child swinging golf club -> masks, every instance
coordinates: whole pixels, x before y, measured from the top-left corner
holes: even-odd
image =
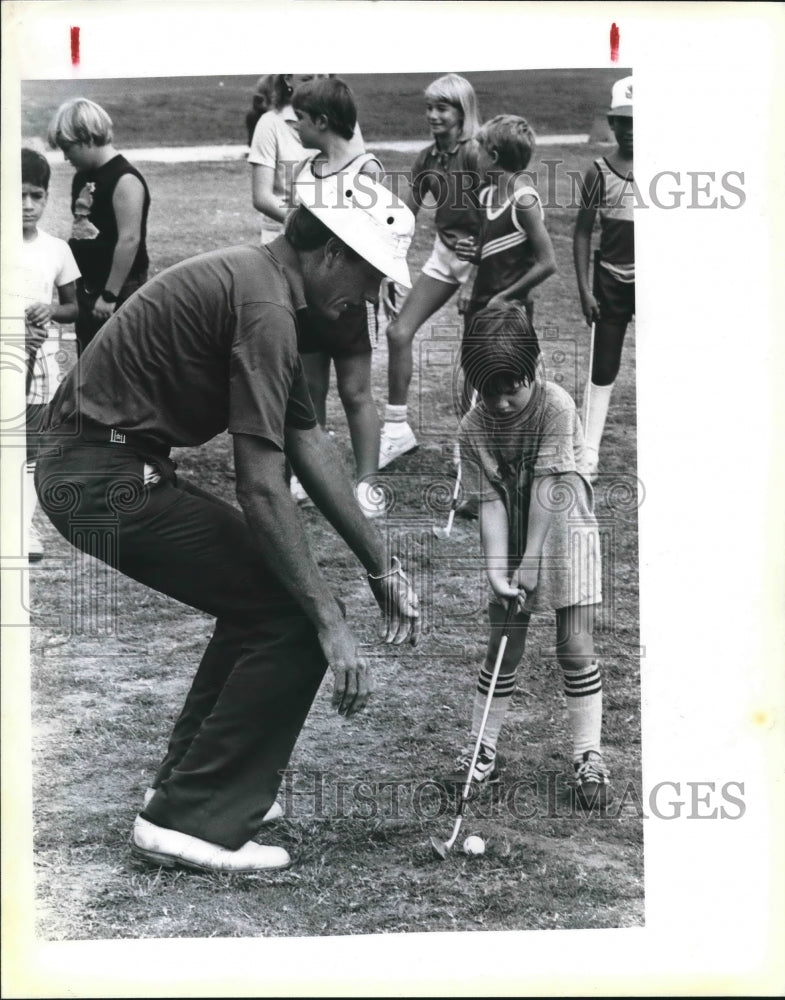
[[[593,643],[594,614],[601,599],[600,542],[593,506],[593,492],[586,475],[582,427],[573,400],[563,388],[544,379],[538,340],[524,309],[516,305],[478,311],[462,342],[461,364],[469,385],[479,393],[479,404],[460,421],[461,455],[478,467],[479,519],[485,565],[492,592],[489,605],[490,635],[485,662],[481,667],[474,699],[469,749],[460,754],[457,770],[444,780],[463,785],[470,769],[473,782],[492,781],[498,767],[496,745],[513,692],[517,668],[523,655],[530,618],[533,613],[556,612],[556,654],[562,670],[572,739],[571,758],[574,768],[574,798],[583,809],[603,808],[608,796],[608,775],[601,752],[602,683]],[[491,682],[510,601],[516,605],[495,685]],[[480,752],[473,752],[484,721]]]

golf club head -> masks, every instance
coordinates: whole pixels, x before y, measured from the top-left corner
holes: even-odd
[[[454,522],[456,507],[457,506],[456,501],[454,501],[449,514],[446,526],[444,527],[434,526],[432,530],[435,537],[439,539],[448,539],[450,536]]]
[[[447,849],[447,843],[439,841],[436,837],[431,837],[430,842],[434,855],[441,860],[446,860],[448,847]]]

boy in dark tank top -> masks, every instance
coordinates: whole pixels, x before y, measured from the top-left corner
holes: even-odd
[[[72,182],[71,200],[73,227],[69,244],[83,276],[76,286],[79,314],[75,326],[79,354],[87,346],[103,324],[146,279],[149,265],[146,243],[147,221],[151,196],[143,176],[114,146],[112,120],[102,107],[84,98],[75,98],[63,104],[56,113],[49,130],[49,144],[62,150],[65,157],[77,170]]]

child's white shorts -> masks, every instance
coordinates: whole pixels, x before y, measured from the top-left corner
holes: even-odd
[[[437,236],[430,256],[422,268],[422,273],[436,280],[456,286],[463,285],[469,276],[472,262],[460,260],[455,253],[446,246],[441,239]]]

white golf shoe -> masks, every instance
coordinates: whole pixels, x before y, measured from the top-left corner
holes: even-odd
[[[266,813],[262,820],[262,824],[270,824],[282,818],[284,814],[283,809],[279,803],[275,801]],[[153,788],[147,788],[144,794],[143,803],[143,807],[146,807],[154,796],[156,790]]]
[[[392,436],[383,427],[380,443],[379,461],[378,465],[381,470],[397,459],[408,453],[417,449],[418,443],[414,433],[408,423],[403,423],[399,432]]]
[[[288,868],[292,861],[287,851],[280,847],[260,845],[250,841],[237,850],[231,850],[186,834],[157,826],[137,815],[134,824],[131,843],[133,853],[139,857],[162,867],[171,868],[178,865],[199,871],[231,873],[247,873]]]

